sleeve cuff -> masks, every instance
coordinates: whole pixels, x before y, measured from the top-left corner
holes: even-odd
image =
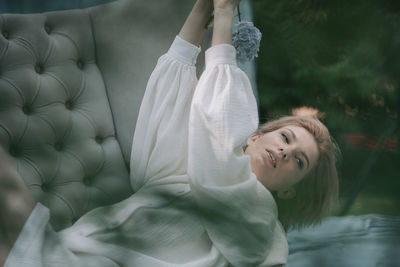
[[[198,47],[187,41],[183,39],[177,35],[168,51],[168,54],[177,59],[187,64],[191,65],[195,65],[198,56],[201,51],[201,47]]]
[[[236,50],[233,45],[227,44],[218,44],[220,45],[213,46],[207,49],[205,53],[206,67],[210,67],[211,65],[222,64],[226,64],[237,65],[236,58]]]

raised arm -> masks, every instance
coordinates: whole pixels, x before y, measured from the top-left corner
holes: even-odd
[[[180,32],[167,52],[159,58],[157,65],[150,76],[142,102],[137,122],[132,146],[131,159],[131,177],[132,187],[136,191],[143,187],[173,174],[177,175],[186,173],[188,128],[188,124],[191,101],[197,82],[195,62],[200,51],[199,46],[207,23],[212,13],[213,4],[211,0],[197,0],[185,22]]]
[[[234,11],[238,4],[239,4],[240,0],[213,0],[214,4],[214,25],[212,41],[212,47],[221,44],[232,44],[232,27],[234,16]]]
[[[179,36],[183,39],[197,46],[199,46],[205,30],[205,27],[211,16],[214,8],[214,24],[212,45],[214,46],[220,44],[232,44],[232,25],[234,17],[234,10],[241,0],[197,0],[194,6],[179,33]]]
[[[201,41],[204,34],[205,28],[207,23],[211,17],[213,9],[213,0],[197,0],[195,4],[185,22],[179,33],[179,37],[197,46],[200,46]]]
[[[235,7],[240,0],[214,0],[215,9],[212,47],[206,51],[206,68],[199,80],[194,95],[191,108],[189,121],[188,174],[192,195],[196,201],[201,220],[213,244],[233,266],[272,266],[285,263],[287,257],[288,247],[283,230],[277,219],[277,210],[275,202],[271,194],[257,179],[250,167],[250,158],[244,154],[242,146],[244,142],[258,127],[257,106],[250,82],[244,72],[236,64],[236,51],[232,44],[232,27]]]

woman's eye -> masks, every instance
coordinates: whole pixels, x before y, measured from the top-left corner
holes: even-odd
[[[298,158],[296,158],[297,166],[298,164],[299,169],[302,169],[304,165],[302,160]]]
[[[289,140],[286,134],[283,133],[281,134],[283,139],[285,142],[285,143],[289,144]]]

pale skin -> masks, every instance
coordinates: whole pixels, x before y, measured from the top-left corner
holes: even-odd
[[[214,23],[212,41],[212,46],[223,44],[232,44],[232,27],[234,16],[234,11],[240,0],[197,0],[179,33],[179,36],[183,39],[197,46],[199,46],[205,30],[205,26],[211,17],[214,8]]]
[[[274,131],[264,134],[258,132],[254,134],[248,139],[245,154],[250,156],[250,160],[253,173],[255,173],[259,181],[269,190],[278,192],[278,197],[285,199],[289,199],[295,197],[295,191],[294,186],[310,172],[314,168],[317,163],[319,154],[318,148],[314,138],[308,131],[301,127],[295,126],[287,126]]]

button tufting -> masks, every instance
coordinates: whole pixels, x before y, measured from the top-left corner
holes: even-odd
[[[17,146],[13,145],[12,144],[9,148],[9,152],[11,155],[15,157],[19,155],[20,154],[20,150]]]
[[[78,60],[77,63],[77,65],[79,69],[83,69],[84,65],[83,61],[82,60]]]
[[[75,217],[71,219],[71,223],[73,224],[80,218]]]
[[[63,146],[61,142],[57,142],[57,144],[56,142],[54,146],[55,150],[60,151],[61,150]]]
[[[27,115],[31,114],[32,112],[32,108],[29,104],[25,104],[22,108],[23,112]]]
[[[5,39],[9,39],[9,32],[5,30],[2,32],[2,36],[3,35]]]
[[[50,185],[47,183],[43,183],[41,186],[42,191],[44,192],[48,192],[50,189]]]
[[[51,30],[51,27],[50,26],[46,24],[44,27],[47,34],[50,34]]]
[[[83,179],[83,183],[87,186],[91,185],[92,181],[91,181],[90,177],[86,177]]]
[[[67,100],[65,103],[66,108],[70,110],[72,109],[73,105],[73,104],[72,100]]]
[[[96,136],[95,139],[96,143],[100,144],[101,142],[102,144],[103,138],[100,136]]]
[[[40,74],[42,74],[44,70],[44,68],[42,64],[38,63],[35,67],[35,71]]]

